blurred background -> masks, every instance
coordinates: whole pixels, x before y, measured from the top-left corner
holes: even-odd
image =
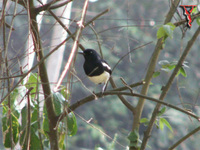
[[[119,87],[123,85],[119,78],[122,77],[128,84],[138,82],[144,79],[151,56],[155,47],[157,39],[156,35],[158,28],[162,25],[170,5],[171,0],[154,0],[150,1],[142,0],[90,0],[86,17],[86,22],[109,7],[110,11],[93,22],[93,24],[84,28],[81,37],[80,43],[86,48],[90,48],[94,49],[100,53],[99,44],[102,50],[103,57],[113,68],[120,58],[135,48],[149,42],[154,42],[139,49],[135,50],[124,58],[116,67],[112,74],[114,80]],[[128,146],[129,142],[127,137],[132,127],[133,118],[132,114],[121,102],[117,96],[107,96],[86,104],[78,108],[75,112],[78,124],[78,131],[76,135],[67,138],[67,146],[69,150],[91,150],[96,148],[109,149],[113,146],[115,150],[121,150],[125,148],[120,145]],[[195,114],[200,115],[200,96],[200,39],[199,37],[193,46],[186,60],[189,68],[185,68],[188,77],[178,76],[165,99],[166,102],[192,110]],[[162,131],[155,126],[150,138],[147,149],[165,150],[171,145],[199,125],[199,122],[193,120],[188,116],[172,109],[168,108],[165,117],[173,127],[173,133],[166,127]],[[28,36],[29,38],[27,13],[20,5],[18,8],[8,49],[9,64],[9,68],[15,76],[19,73],[20,67],[25,68],[27,64]],[[166,60],[170,62],[178,60],[188,41],[192,36],[199,25],[194,21],[191,29],[187,29],[183,26],[178,27],[174,30],[173,39],[168,38],[162,51],[160,56],[159,61]],[[63,40],[60,39],[67,37],[66,33],[49,13],[45,12],[40,23],[40,34],[45,55]],[[101,86],[94,84],[88,80],[83,70],[83,64],[84,60],[81,55],[77,55],[74,69],[78,79],[74,76],[71,96],[69,100],[73,103],[91,94],[91,91],[101,91]],[[73,44],[73,40],[69,40],[63,48],[46,60],[49,77],[53,88],[57,81],[68,59]],[[71,3],[69,8],[65,8],[54,11],[65,24],[69,26],[69,30],[73,33],[77,28],[77,23],[80,19],[84,1],[75,0]],[[162,87],[167,81],[172,72],[161,71],[161,66],[157,64],[156,70],[161,72],[160,76],[153,79],[152,84],[149,89],[148,95],[158,99]],[[179,146],[176,150],[187,150],[189,149],[198,150],[200,146],[199,140],[200,135],[198,132]],[[156,103],[150,101],[146,101],[142,115],[145,118],[150,118]],[[13,11],[14,3],[9,1],[10,7],[7,12],[6,22],[10,24]],[[178,8],[176,15],[171,22],[173,23],[185,18],[181,8]],[[200,1],[182,1],[181,4],[198,4]],[[140,129],[140,139],[142,139],[146,126],[142,125]],[[126,97],[134,106],[138,99],[131,97]],[[138,87],[133,90],[139,93],[142,87]],[[61,83],[65,86],[68,78]],[[111,143],[115,138],[120,144],[116,142]],[[102,132],[106,133],[111,139],[105,136]],[[107,90],[111,89],[110,83],[108,85]],[[91,125],[84,121],[90,120]],[[4,44],[1,38],[0,45]],[[69,12],[67,14],[60,17],[62,14]],[[2,146],[2,135],[0,137]],[[38,61],[35,58],[34,64]],[[83,84],[88,88],[86,89]]]

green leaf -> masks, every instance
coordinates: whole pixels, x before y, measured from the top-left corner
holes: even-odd
[[[10,104],[12,112],[13,113],[18,112],[16,107],[15,102],[16,102],[18,97],[20,93],[18,89],[16,87],[13,91],[12,93],[11,91],[10,98],[11,101]],[[2,105],[7,106],[8,104],[8,99],[7,99],[3,101]],[[7,112],[3,112],[4,115],[8,113],[7,110],[8,112],[7,108],[5,111]],[[17,114],[19,115],[20,114],[18,113],[14,115],[18,115]],[[19,117],[19,116],[15,116],[16,117],[20,118]]]
[[[70,95],[69,91],[65,88],[67,87],[61,85],[61,91],[60,92],[65,99],[65,100],[68,100]],[[69,101],[67,101],[67,102],[68,102]]]
[[[200,17],[197,17],[196,20],[197,23],[200,27]]]
[[[73,112],[72,112],[68,114],[67,117],[67,121],[68,135],[72,136],[76,134],[78,129],[77,126],[76,118]]]
[[[59,149],[62,150],[60,149],[64,150],[66,149],[65,146],[65,136],[66,134],[64,132],[60,134],[59,139]]]
[[[35,131],[35,130],[31,125],[31,135],[30,139],[31,137],[30,144],[30,150],[37,150],[41,149],[41,142],[38,136]]]
[[[149,122],[149,119],[145,118],[141,118],[140,121],[140,123],[144,123]]]
[[[145,118],[141,118],[140,121],[140,123],[144,123],[144,126],[147,126],[149,122],[149,119]]]
[[[160,116],[164,114],[166,110],[166,107],[163,107],[159,112],[157,116]]]
[[[32,87],[34,88],[30,91],[30,93],[32,98],[34,98],[36,94],[38,86],[39,79],[37,78],[39,78],[37,74],[38,73],[30,73],[29,79],[28,80],[26,84],[25,85],[26,88],[29,89]]]
[[[164,42],[167,37],[173,38],[173,30],[174,30],[176,26],[172,23],[168,23],[164,25],[163,25],[158,29],[157,34],[157,39],[164,38]]]
[[[157,33],[157,39],[159,39],[166,36],[165,31],[162,25],[158,30]]]
[[[137,147],[139,138],[139,134],[137,130],[135,130],[131,132],[130,133],[128,136],[128,138],[130,142],[129,147]]]
[[[170,70],[174,69],[176,66],[177,65],[169,65],[167,68]]]
[[[164,124],[162,120],[164,118],[160,118],[159,123],[159,127],[162,131],[164,128]]]
[[[187,75],[185,70],[182,66],[180,69],[181,70],[179,70],[182,75],[182,76],[187,77]]]
[[[46,105],[44,105],[43,110],[43,125],[42,123],[43,128],[43,132],[41,132],[46,134],[44,135],[48,137],[48,134],[47,134],[49,131],[49,125],[48,118],[47,114]]]
[[[54,92],[56,93],[53,93],[53,102],[56,114],[57,115],[59,115],[62,111],[63,108],[62,105],[65,100],[66,99],[62,96],[64,95],[62,95],[58,92]]]
[[[198,13],[198,10],[196,6],[195,9],[194,7],[191,13],[191,14],[195,14]]]
[[[2,128],[4,140],[3,143],[4,141],[4,145],[6,148],[10,148],[11,147],[11,143],[12,141],[15,145],[18,141],[19,133],[20,125],[18,121],[18,119],[12,112],[10,115],[11,119],[9,119],[8,112],[9,109],[5,106],[3,106],[3,112],[7,112],[6,116],[5,114],[4,117],[2,119]],[[11,133],[10,134],[10,129],[11,127],[12,136],[13,136],[12,138],[10,137]],[[12,124],[12,127],[9,125]]]
[[[165,26],[164,24],[163,27],[165,31],[165,32],[167,35],[168,36],[172,39],[173,37],[173,31],[176,27],[174,24],[169,22],[169,24],[168,22]]]
[[[168,128],[169,128],[172,133],[173,131],[173,130],[171,126],[167,120],[163,118],[160,118],[159,122],[159,126],[162,131],[164,127],[165,124]]]
[[[155,73],[154,71],[153,78],[154,78],[158,77],[160,74],[159,70],[158,72],[157,70]]]

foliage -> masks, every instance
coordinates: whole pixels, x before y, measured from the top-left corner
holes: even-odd
[[[23,149],[26,149],[28,145],[26,142],[28,134],[27,135],[28,130],[27,125],[28,127],[28,111],[32,112],[31,113],[30,132],[30,142],[29,149],[41,149],[43,145],[49,149],[49,139],[48,141],[49,125],[48,118],[45,105],[44,106],[42,115],[38,112],[40,103],[38,103],[38,96],[37,92],[40,81],[38,77],[37,73],[31,74],[27,82],[22,82],[22,86],[24,91],[26,91],[32,87],[33,87],[32,91],[26,95],[26,97],[30,96],[30,99],[24,97],[20,102],[23,108],[19,110],[19,108],[15,106],[20,104],[16,103],[19,95],[20,90],[17,88],[12,92],[10,97],[11,101],[11,115],[9,110],[8,106],[8,100],[5,100],[3,104],[3,113],[4,117],[2,118],[4,138],[4,145],[7,149],[11,147],[10,129],[10,125],[12,125],[12,131],[13,141],[15,145],[20,139],[20,144]],[[59,146],[61,149],[65,149],[65,145],[64,141],[66,133],[71,136],[75,135],[77,131],[77,127],[76,118],[72,112],[67,115],[66,124],[64,121],[58,125],[60,135],[59,138]],[[63,95],[59,93],[53,93],[54,101],[54,105],[57,115],[61,114],[63,107],[62,103],[66,101]],[[31,104],[31,108],[28,107],[25,100],[30,100]],[[21,124],[18,120],[21,115]],[[42,128],[39,127],[42,122]],[[11,121],[9,120],[11,116]],[[40,118],[43,117],[43,119]]]

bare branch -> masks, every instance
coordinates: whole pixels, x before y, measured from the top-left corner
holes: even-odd
[[[41,13],[39,12],[53,9],[59,8],[63,6],[68,4],[69,3],[73,1],[74,0],[68,0],[61,3],[57,5],[52,6],[53,4],[57,2],[57,0],[52,0],[52,1],[37,8],[35,8],[36,13]]]
[[[134,114],[135,113],[135,109],[125,98],[121,95],[119,94],[117,95],[123,104]],[[110,79],[110,82],[113,88],[117,88],[116,84],[114,82],[112,76]]]
[[[71,51],[67,62],[65,66],[64,71],[63,71],[59,80],[54,90],[56,93],[58,89],[63,80],[66,75],[68,71],[69,69],[70,71],[71,65],[72,61],[73,62],[75,54],[77,53],[77,51],[80,35],[81,37],[82,29],[84,28],[84,24],[83,26],[85,19],[86,13],[88,5],[88,0],[85,0],[85,3],[83,9],[81,18],[78,31],[77,32],[73,46]]]
[[[161,104],[174,109],[181,112],[186,114],[194,118],[199,121],[200,119],[200,117],[198,116],[197,116],[189,111],[187,111],[184,109],[180,108],[176,106],[165,102],[158,99],[154,98],[139,94],[135,93],[132,91],[131,93],[127,92],[122,92],[110,90],[111,91],[106,91],[102,94],[101,92],[97,93],[94,94],[99,98],[104,97],[102,96],[113,95],[121,95],[134,96],[142,98],[155,102],[159,104]],[[88,96],[71,105],[68,110],[68,114],[69,113],[72,111],[73,111],[80,106],[84,104],[92,101],[95,100],[95,96],[93,95],[89,95],[91,96]]]

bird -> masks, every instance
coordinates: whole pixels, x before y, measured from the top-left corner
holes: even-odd
[[[85,62],[84,61],[83,67],[84,71],[87,76],[93,83],[98,84],[104,84],[102,90],[102,94],[105,91],[107,84],[110,78],[112,72],[111,68],[105,60],[101,58],[101,56],[93,49],[86,49],[83,51],[78,53],[81,54],[84,56]]]

